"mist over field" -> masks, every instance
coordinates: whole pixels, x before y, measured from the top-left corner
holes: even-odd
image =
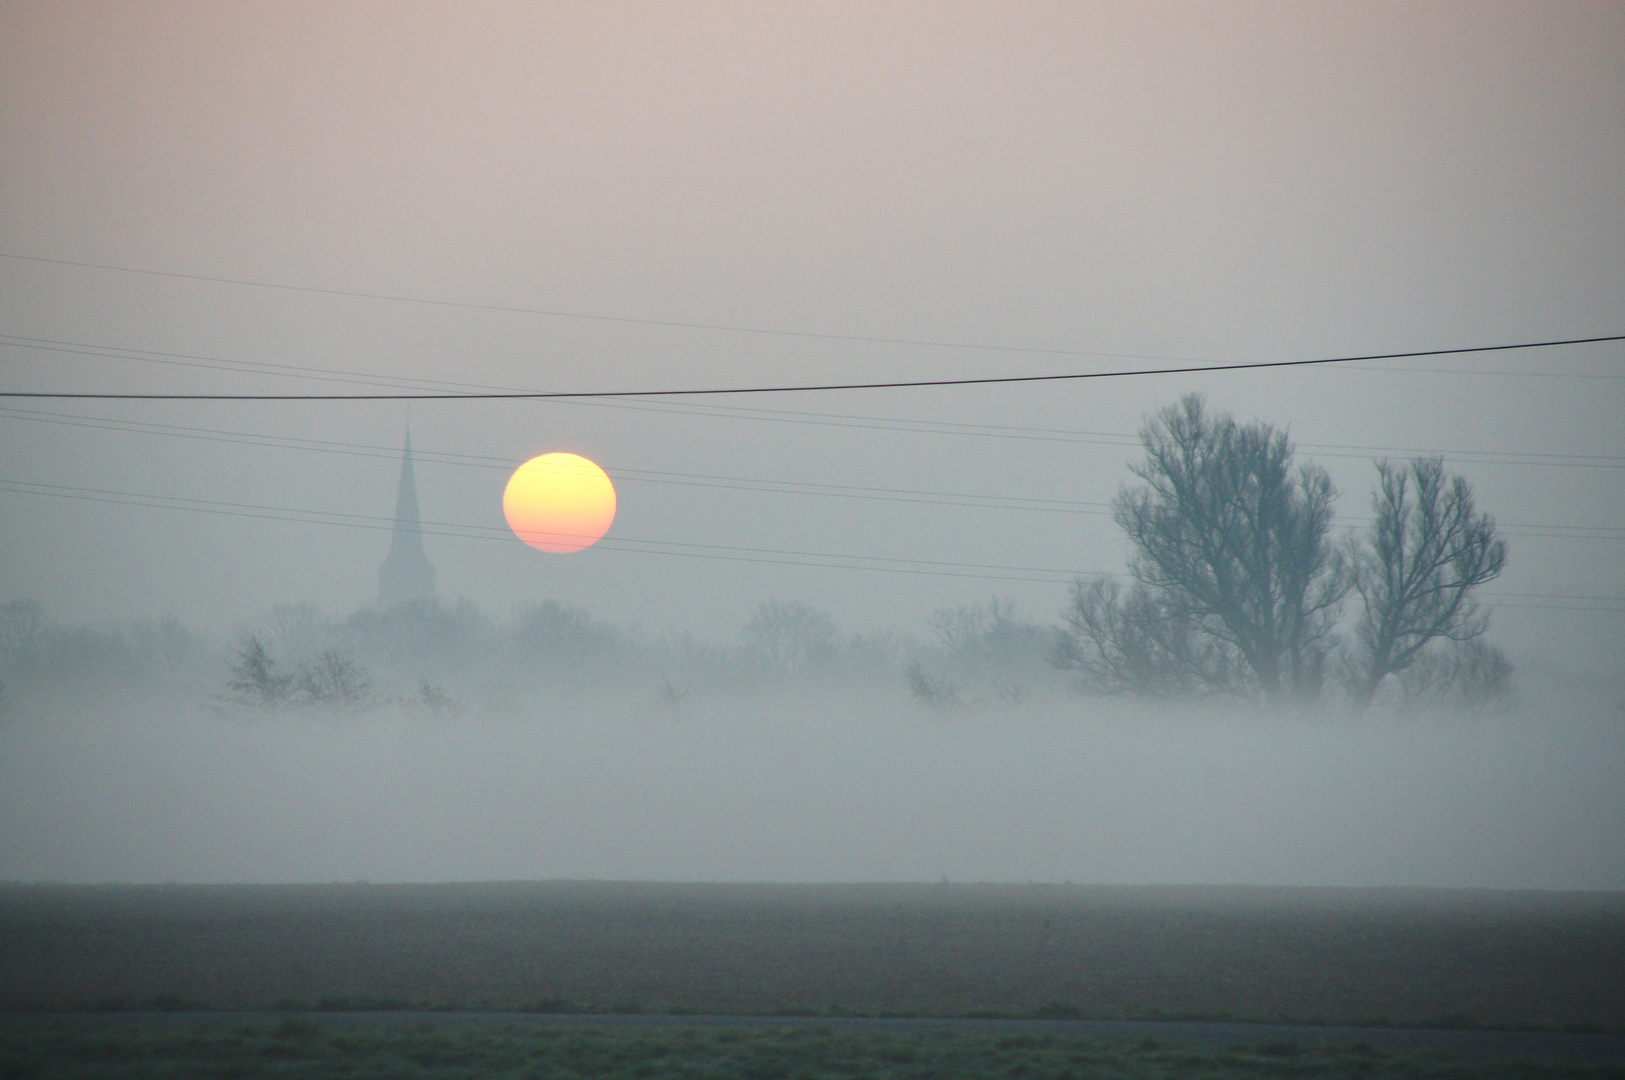
[[[584,878],[716,881],[957,881],[1625,888],[1625,73],[1625,7],[1617,3],[1237,3],[1208,4],[164,4],[0,4],[0,560],[0,882],[289,882]],[[618,499],[607,535],[579,554],[548,554],[516,539],[503,500],[514,470],[549,452],[601,465]],[[1298,591],[1223,607],[1146,552],[1184,526],[1261,505],[1277,516],[1256,533]],[[1258,449],[1237,484],[1178,516],[1145,490],[1154,436],[1196,408],[1207,445]],[[1464,541],[1395,601],[1406,534],[1429,476]],[[956,381],[974,384],[675,396],[648,392]],[[506,400],[455,396],[495,391],[614,396]],[[1236,529],[1183,533],[1186,552]]]
[[[421,680],[381,675],[364,708],[243,706],[226,693],[227,657],[203,650],[163,679],[103,675],[13,702],[0,731],[0,878],[17,881],[268,882],[590,879],[726,881],[1041,881],[1617,889],[1625,886],[1625,723],[1604,698],[1585,705],[1534,686],[1535,700],[1486,712],[1391,710],[1371,715],[1165,705],[1079,695],[1059,673],[1017,666],[979,677],[961,657],[959,699],[931,705],[912,693],[899,663],[830,656],[821,670],[784,673],[739,648],[713,647],[710,666],[666,643],[645,646],[669,665],[621,666],[601,637],[597,649],[551,669],[440,664],[445,701],[426,705]]]

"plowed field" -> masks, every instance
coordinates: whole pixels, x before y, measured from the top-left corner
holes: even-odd
[[[960,884],[795,886],[553,882],[431,885],[0,887],[0,1008],[15,1010],[189,1006],[221,1009],[384,1006],[568,1010],[1240,1018],[1625,1029],[1625,895],[1412,890],[1173,888]]]

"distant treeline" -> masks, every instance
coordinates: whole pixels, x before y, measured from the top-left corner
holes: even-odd
[[[1492,518],[1476,508],[1471,486],[1436,457],[1377,463],[1370,528],[1333,536],[1335,489],[1323,468],[1298,461],[1287,432],[1264,422],[1241,424],[1192,395],[1151,417],[1139,433],[1145,454],[1116,498],[1113,514],[1134,549],[1126,575],[1076,579],[1060,625],[1034,622],[1000,599],[935,612],[924,637],[843,631],[830,613],[803,601],[776,598],[761,603],[729,642],[703,641],[687,633],[650,634],[598,621],[586,611],[547,600],[498,622],[466,600],[362,607],[347,616],[329,616],[311,603],[279,606],[218,647],[170,617],[114,630],[59,626],[31,599],[0,605],[0,677],[12,688],[0,704],[52,687],[206,684],[219,707],[267,713],[305,707],[360,711],[392,706],[438,713],[516,712],[532,691],[642,694],[678,710],[691,695],[832,687],[901,692],[936,710],[979,704],[1018,706],[1036,694],[1067,690],[1162,699],[1216,699],[1297,709],[1324,704],[1361,712],[1373,705],[1483,708],[1508,698],[1512,665],[1485,637],[1490,621],[1475,592],[1503,572],[1508,552]]]
[[[18,599],[0,605],[0,713],[60,692],[94,687],[160,691],[200,685],[218,671],[218,652],[204,636],[171,615],[113,627],[71,626],[51,620],[45,607],[35,599]]]
[[[437,714],[521,713],[537,687],[557,695],[630,694],[678,711],[693,696],[837,688],[902,693],[908,687],[927,704],[1019,703],[1038,690],[1063,691],[1069,678],[1051,663],[1060,631],[1017,617],[1012,603],[997,599],[937,612],[929,621],[929,639],[879,632],[844,632],[830,613],[803,601],[775,599],[762,602],[729,640],[707,641],[688,633],[651,634],[596,619],[583,609],[548,600],[523,607],[509,619],[496,619],[467,600],[362,606],[346,615],[332,615],[312,603],[282,604],[218,642],[171,617],[103,629],[60,624],[34,599],[0,604],[0,674],[8,709],[77,692],[191,694],[222,709],[246,715],[275,714],[313,707],[358,712],[397,707]]]

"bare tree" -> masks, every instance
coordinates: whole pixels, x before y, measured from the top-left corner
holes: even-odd
[[[1200,395],[1192,395],[1162,411],[1140,431],[1146,460],[1130,468],[1145,483],[1118,493],[1114,516],[1137,550],[1130,569],[1168,618],[1185,622],[1233,650],[1245,664],[1257,689],[1269,700],[1314,698],[1322,686],[1330,635],[1349,584],[1344,557],[1329,539],[1335,491],[1325,471],[1311,464],[1293,468],[1293,448],[1285,432],[1262,423],[1239,425],[1227,414],[1209,414]]]
[[[957,705],[959,701],[957,688],[946,674],[938,674],[928,671],[919,659],[915,659],[904,669],[913,697],[924,704],[937,707]]]
[[[18,599],[0,605],[0,661],[21,672],[27,672],[39,664],[49,632],[49,623],[43,606],[37,601],[30,599]]]
[[[228,685],[244,702],[264,706],[273,706],[285,701],[293,682],[292,676],[274,674],[275,663],[263,639],[257,635],[249,635],[239,645],[236,659],[230,666],[230,678]]]
[[[822,610],[802,602],[775,599],[763,602],[744,626],[742,634],[748,650],[761,658],[773,669],[794,672],[834,658],[838,642],[838,629],[832,617]]]
[[[1244,693],[1250,686],[1248,669],[1235,650],[1222,640],[1206,634],[1180,605],[1166,603],[1159,594],[1139,582],[1127,588],[1103,576],[1073,582],[1071,602],[1063,614],[1067,625],[1050,659],[1059,668],[1080,671],[1086,690],[1157,697]]]
[[[927,620],[933,634],[955,667],[1013,675],[1034,667],[1042,669],[1052,642],[1052,632],[1036,623],[1020,618],[1014,601],[993,596],[987,604],[975,603],[936,610]]]
[[[1465,641],[1451,641],[1446,648],[1431,646],[1419,653],[1412,664],[1395,676],[1403,688],[1405,700],[1413,705],[1450,706],[1479,709],[1507,699],[1511,690],[1512,665],[1501,651],[1480,638]]]
[[[1354,582],[1364,606],[1356,632],[1359,646],[1358,673],[1352,692],[1357,706],[1367,708],[1386,677],[1406,671],[1423,658],[1427,645],[1437,639],[1470,643],[1488,630],[1488,613],[1479,609],[1472,596],[1474,588],[1499,576],[1506,563],[1506,547],[1489,515],[1476,512],[1471,486],[1464,478],[1447,474],[1439,457],[1422,457],[1401,466],[1378,461],[1379,484],[1373,500],[1376,520],[1368,540],[1359,550]],[[1494,681],[1504,684],[1507,673],[1504,658],[1495,663],[1478,652],[1470,654],[1474,662],[1450,677],[1457,680],[1478,669]]]
[[[307,703],[353,710],[363,708],[373,703],[370,677],[352,658],[336,649],[328,649],[321,652],[312,663],[300,670],[299,690]]]

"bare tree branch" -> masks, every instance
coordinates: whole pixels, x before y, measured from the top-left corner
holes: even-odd
[[[239,645],[236,659],[230,666],[229,686],[243,702],[266,707],[278,705],[286,699],[293,683],[293,676],[274,674],[275,663],[263,639],[257,634],[246,637]]]
[[[1157,698],[1245,693],[1253,689],[1247,666],[1229,644],[1207,633],[1180,608],[1163,603],[1156,592],[1140,582],[1127,589],[1103,577],[1074,581],[1070,605],[1064,614],[1069,630],[1060,639],[1051,658],[1055,666],[1081,672],[1087,688],[1109,693],[1130,693]]]
[[[1479,637],[1488,629],[1488,614],[1479,610],[1471,595],[1474,589],[1498,576],[1506,564],[1506,547],[1489,515],[1476,513],[1471,487],[1463,477],[1447,475],[1440,457],[1422,457],[1400,466],[1378,461],[1379,484],[1373,499],[1376,521],[1358,559],[1354,583],[1364,605],[1357,631],[1360,676],[1352,692],[1359,707],[1368,707],[1386,676],[1405,671],[1418,661],[1429,642],[1441,638],[1464,643]]]
[[[1259,690],[1270,700],[1313,698],[1321,690],[1330,635],[1350,583],[1343,556],[1328,539],[1336,492],[1324,470],[1308,464],[1293,469],[1293,448],[1286,434],[1264,423],[1239,425],[1227,414],[1209,415],[1200,396],[1192,395],[1158,414],[1140,433],[1147,458],[1131,469],[1144,485],[1119,492],[1115,518],[1138,550],[1129,569],[1171,619],[1181,620],[1230,647],[1243,660]]]

